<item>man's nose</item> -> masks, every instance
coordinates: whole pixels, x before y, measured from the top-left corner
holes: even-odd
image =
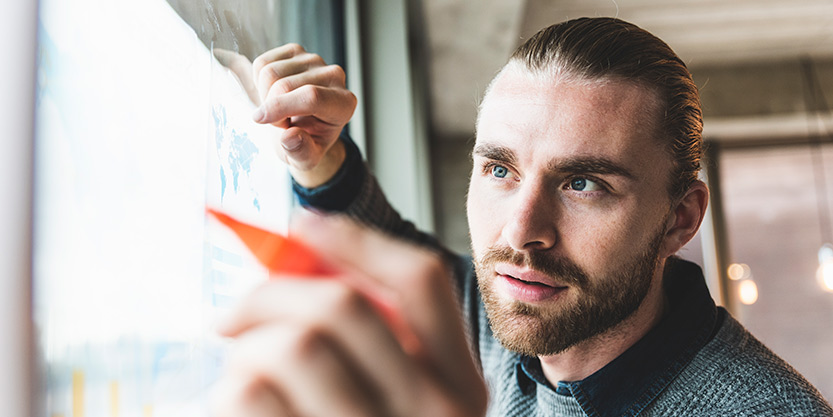
[[[541,251],[550,249],[556,244],[557,234],[555,219],[557,209],[553,196],[532,187],[520,191],[516,196],[509,218],[502,231],[503,237],[512,248],[517,251]]]

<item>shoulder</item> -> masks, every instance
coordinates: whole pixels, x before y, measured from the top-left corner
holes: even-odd
[[[801,416],[833,416],[833,410],[816,389],[792,367],[759,341],[728,313],[721,309],[722,323],[714,338],[706,344],[657,401],[673,406],[689,408],[697,414],[707,410],[713,410],[712,414],[747,416],[780,416],[784,415]]]

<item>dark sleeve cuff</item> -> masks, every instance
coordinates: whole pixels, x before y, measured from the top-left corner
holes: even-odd
[[[329,181],[322,185],[314,188],[305,188],[298,184],[293,177],[292,184],[293,190],[298,199],[300,204],[304,207],[327,211],[344,211],[355,199],[367,174],[360,151],[354,142],[343,132],[339,140],[343,141],[346,154],[344,162],[337,172]]]

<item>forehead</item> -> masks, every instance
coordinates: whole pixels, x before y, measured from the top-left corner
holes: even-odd
[[[482,102],[477,124],[477,143],[488,142],[519,150],[527,149],[536,154],[564,153],[568,156],[604,156],[619,160],[624,158],[634,162],[655,163],[654,159],[669,159],[658,133],[661,108],[657,95],[651,90],[637,83],[618,80],[584,80],[552,74],[534,74],[524,69],[509,66],[498,75]]]

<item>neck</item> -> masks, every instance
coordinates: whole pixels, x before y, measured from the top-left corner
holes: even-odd
[[[591,375],[615,359],[647,334],[661,320],[665,307],[665,296],[662,289],[662,276],[663,264],[655,272],[653,281],[648,293],[643,301],[633,314],[609,330],[580,343],[558,354],[545,356],[539,356],[543,372],[548,381],[554,385],[559,381],[574,381],[581,380]]]

